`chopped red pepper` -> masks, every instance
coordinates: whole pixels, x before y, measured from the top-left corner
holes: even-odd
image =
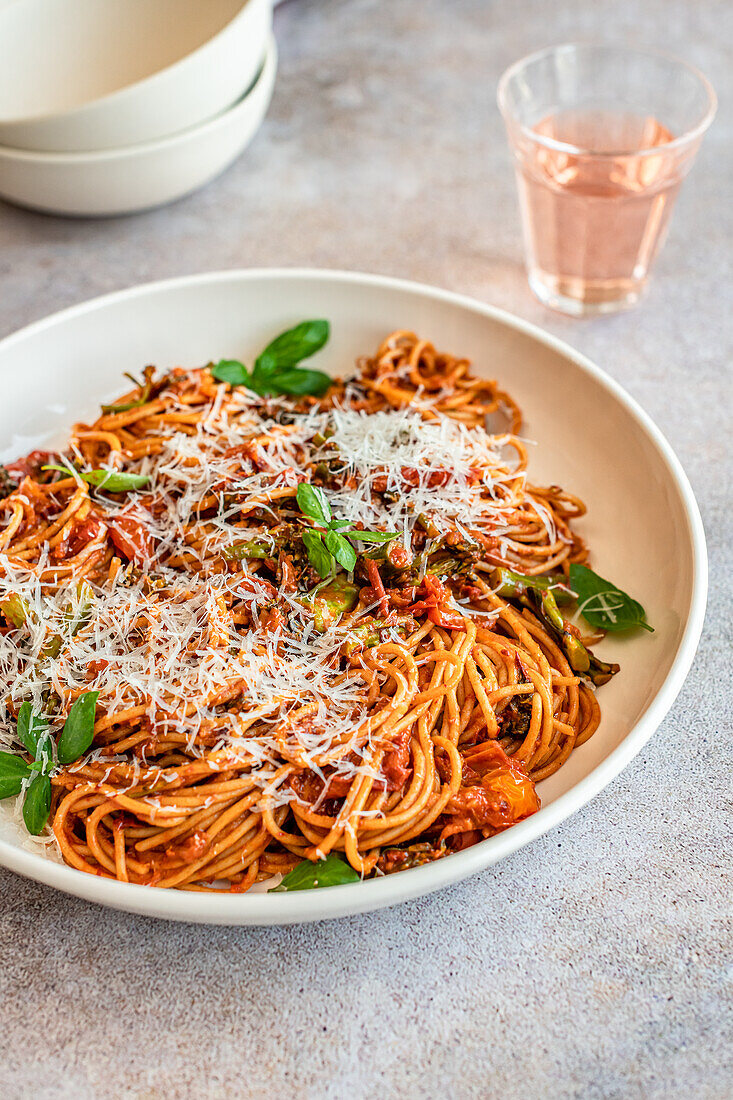
[[[373,559],[366,559],[366,564],[367,572],[371,586],[379,602],[380,610],[381,614],[386,618],[389,614],[389,607],[385,590],[378,567],[377,562]]]
[[[110,522],[110,536],[115,547],[130,561],[141,566],[147,566],[154,556],[154,548],[153,541],[143,522],[129,513],[121,513]]]
[[[66,539],[58,543],[53,549],[51,556],[55,561],[59,561],[74,557],[99,534],[102,525],[100,520],[91,513],[87,518],[74,526]]]
[[[429,619],[437,625],[444,629],[457,630],[465,630],[465,622],[459,613],[440,606],[448,599],[450,592],[438,578],[431,575],[426,575],[422,583],[427,593],[426,598],[411,605],[409,609],[413,613],[426,611]]]

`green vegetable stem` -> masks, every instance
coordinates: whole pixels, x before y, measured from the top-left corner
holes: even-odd
[[[140,382],[131,375],[125,372],[125,377],[129,378],[140,391],[140,396],[129,401],[117,404],[112,404],[102,405],[102,412],[106,414],[117,414],[141,407],[149,401],[152,395],[154,367],[146,367],[144,374],[144,381]]]
[[[344,614],[352,610],[356,605],[358,598],[358,587],[349,581],[342,575],[333,578],[328,584],[318,586],[312,600],[314,623],[315,629],[321,633],[325,632],[328,628]]]
[[[619,670],[619,665],[600,661],[566,626],[557,604],[554,591],[568,591],[563,578],[547,578],[526,576],[503,568],[495,569],[492,578],[494,590],[503,597],[515,600],[533,612],[562,649],[573,671],[585,676],[597,686],[604,684]]]
[[[274,552],[273,547],[265,540],[254,538],[235,543],[227,547],[223,552],[223,557],[227,560],[234,560],[257,559],[262,560],[272,557]]]

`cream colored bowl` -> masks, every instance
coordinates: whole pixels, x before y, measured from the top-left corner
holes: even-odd
[[[168,203],[198,188],[219,174],[241,154],[261,125],[271,98],[277,66],[276,45],[271,37],[264,64],[253,87],[238,103],[212,120],[170,138],[137,146],[97,153],[42,154],[0,147],[0,197],[19,205],[51,213],[82,216],[128,214]]]
[[[233,105],[252,83],[262,63],[271,29],[272,0],[15,0],[0,7],[0,145],[42,152],[79,152],[121,148],[163,138],[201,124]]]
[[[641,600],[656,633],[609,637],[598,647],[602,659],[620,662],[622,672],[599,691],[603,719],[598,730],[555,775],[538,786],[544,807],[531,818],[466,850],[415,869],[350,885],[292,893],[267,893],[265,884],[244,895],[155,889],[91,876],[28,850],[32,842],[0,802],[0,863],[20,873],[86,899],[121,909],[173,919],[226,924],[283,924],[364,912],[423,895],[486,868],[530,842],[585,805],[636,755],[664,717],[684,681],[697,645],[705,610],[707,569],[703,528],[691,488],[672,450],[650,419],[620,386],[579,353],[530,324],[471,299],[395,279],[334,272],[274,270],[201,275],[139,287],[89,302],[37,323],[1,342],[0,462],[44,443],[62,443],[74,421],[94,419],[99,405],[123,389],[122,372],[139,370],[144,364],[197,366],[222,357],[241,357],[246,363],[278,332],[309,316],[330,319],[332,339],[319,356],[319,366],[342,374],[357,356],[373,350],[387,333],[399,327],[416,331],[443,349],[472,358],[476,372],[499,380],[521,404],[526,418],[522,434],[536,441],[530,457],[530,476],[543,484],[559,483],[586,500],[589,513],[577,526],[590,543],[595,568]],[[573,865],[567,862],[562,873],[572,877]]]

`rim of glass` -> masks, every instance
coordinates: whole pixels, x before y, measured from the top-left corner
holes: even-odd
[[[688,144],[704,134],[714,119],[717,109],[718,101],[714,88],[706,76],[696,67],[673,54],[650,48],[640,48],[594,42],[567,42],[535,51],[521,58],[508,67],[500,77],[497,89],[497,104],[503,117],[514,121],[524,135],[536,143],[553,150],[578,155],[586,155],[598,158],[606,157],[659,155]],[[600,151],[559,141],[541,134],[531,127],[520,122],[507,104],[507,89],[510,81],[521,69],[531,63],[553,54],[566,50],[615,51],[659,59],[675,63],[690,73],[699,81],[707,96],[707,108],[697,124],[663,145],[652,146],[639,149],[624,149]]]

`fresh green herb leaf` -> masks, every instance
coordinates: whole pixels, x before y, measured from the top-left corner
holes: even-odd
[[[333,571],[332,557],[323,544],[322,537],[320,533],[311,529],[305,529],[302,533],[303,542],[310,562],[322,578],[328,577]]]
[[[357,555],[355,550],[343,535],[329,529],[325,534],[324,539],[327,550],[347,572],[352,572],[356,564],[357,559]]]
[[[18,738],[25,748],[34,758],[38,757],[40,751],[48,751],[48,722],[44,717],[34,712],[30,701],[26,701],[21,706],[18,713],[17,726],[17,734]]]
[[[124,472],[119,472],[99,469],[83,472],[77,472],[78,476],[87,483],[110,492],[120,492],[142,488],[150,482],[150,476]],[[57,470],[69,476],[73,476],[72,472],[66,467],[58,465],[48,465],[41,468],[45,470]]]
[[[331,522],[332,515],[328,500],[323,490],[302,481],[297,488],[296,499],[302,513],[325,527]]]
[[[255,374],[259,371],[264,375],[288,369],[305,359],[313,355],[325,345],[329,338],[330,328],[327,320],[310,320],[303,322],[279,335],[265,348],[255,363]]]
[[[44,827],[49,815],[51,803],[51,784],[42,761],[29,765],[19,757],[11,753],[0,751],[0,800],[20,794],[24,782],[36,772],[26,791],[23,808],[23,816],[26,826],[31,834],[38,835]],[[27,749],[33,743],[35,753],[50,749],[50,737],[44,730],[38,731],[38,735],[34,735],[34,728],[24,717],[22,733],[19,712],[19,736]]]
[[[330,330],[327,320],[304,321],[275,338],[258,357],[251,373],[239,360],[221,360],[210,368],[213,377],[232,386],[242,385],[262,396],[281,394],[293,396],[322,396],[332,383],[330,377],[323,372],[298,369],[296,365],[304,359],[313,355],[327,342]]]
[[[29,832],[33,835],[39,835],[45,826],[50,812],[51,802],[51,785],[49,777],[44,774],[38,774],[32,781],[27,789],[23,806],[23,818]]]
[[[93,741],[96,704],[99,695],[98,691],[83,693],[74,703],[71,708],[58,741],[57,748],[59,762],[63,764],[72,763],[85,753]]]
[[[578,610],[591,625],[610,632],[620,631],[639,627],[653,633],[653,628],[646,620],[646,614],[642,605],[616,586],[601,577],[588,567],[575,563],[570,566],[569,576],[570,586],[578,599]]]
[[[256,359],[252,377],[256,384],[263,384],[270,376],[278,371],[278,365],[275,359],[269,356],[267,352],[264,352]]]
[[[259,381],[255,375],[258,392],[264,395],[277,394],[292,396],[312,396],[319,397],[325,394],[332,382],[331,377],[322,372],[295,368],[291,368],[268,375],[263,381]]]
[[[326,859],[315,862],[304,860],[283,878],[279,885],[273,888],[268,892],[290,892],[316,888],[322,888],[359,882],[361,877],[350,865],[333,853],[328,855]]]
[[[348,533],[349,537],[352,541],[363,542],[373,544],[381,544],[390,542],[398,537],[398,533],[391,533],[376,531],[365,531],[351,528]]]
[[[19,794],[22,788],[23,782],[31,773],[28,764],[20,757],[12,753],[0,751],[0,800]]]
[[[217,381],[224,382],[232,386],[238,386],[240,385],[249,386],[251,381],[250,373],[244,365],[240,361],[234,360],[226,360],[222,359],[218,363],[211,367],[211,374]]]
[[[374,531],[362,531],[351,528],[349,524],[333,518],[327,497],[323,490],[308,483],[300,483],[297,488],[296,499],[302,512],[317,523],[327,528],[322,537],[318,532],[318,546],[311,536],[308,541],[304,538],[311,562],[318,570],[321,576],[327,576],[334,568],[333,562],[329,560],[328,573],[324,571],[326,567],[324,559],[325,554],[349,572],[353,572],[357,561],[357,554],[350,541],[380,544],[389,542],[396,538],[397,534]],[[318,561],[317,565],[313,555],[317,555]],[[325,545],[325,551],[321,542],[321,537]]]
[[[150,476],[124,472],[114,472],[101,469],[81,473],[81,478],[91,485],[109,492],[121,492],[143,488],[150,482]]]

